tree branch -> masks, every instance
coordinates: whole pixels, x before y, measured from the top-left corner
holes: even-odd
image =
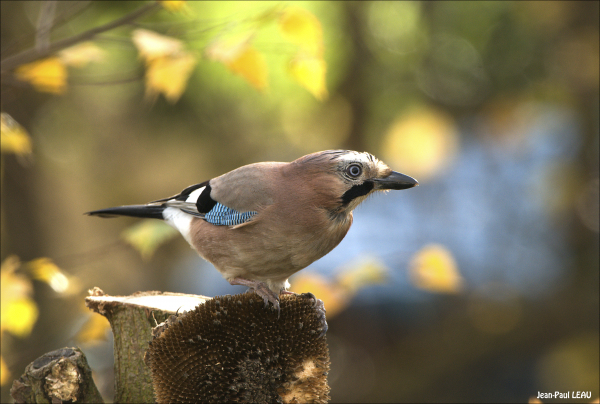
[[[58,51],[83,41],[91,39],[99,34],[129,23],[135,20],[141,16],[154,9],[160,7],[160,3],[152,2],[116,20],[73,36],[51,43],[47,49],[42,51],[35,48],[29,49],[7,58],[0,63],[0,71],[4,73],[13,69],[18,66],[38,60]]]
[[[50,33],[53,26],[57,0],[49,0],[41,3],[40,12],[38,19],[36,31],[35,48],[37,52],[43,52],[48,50],[50,46]]]

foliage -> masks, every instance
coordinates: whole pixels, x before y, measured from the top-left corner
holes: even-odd
[[[381,261],[374,257],[364,257],[364,258],[346,267],[340,268],[336,276],[332,279],[328,279],[321,275],[313,272],[304,272],[294,276],[291,290],[297,293],[302,293],[311,292],[320,298],[324,303],[327,310],[327,317],[332,318],[348,307],[351,301],[357,294],[362,289],[375,285],[379,285],[385,283],[388,273],[388,269]]]
[[[175,237],[178,233],[175,229],[163,222],[149,219],[140,221],[140,222],[126,229],[122,234],[122,238],[128,243],[138,250],[144,259],[149,259],[157,247],[163,243]]]
[[[416,253],[411,262],[409,270],[411,280],[416,287],[433,292],[450,293],[458,293],[463,287],[463,281],[458,271],[457,265],[452,255],[448,249],[441,245],[432,244],[424,247]]]
[[[122,203],[141,203],[178,192],[187,184],[197,183],[253,161],[290,160],[318,149],[343,148],[371,151],[394,169],[416,177],[422,185],[412,194],[377,196],[356,211],[352,230],[336,250],[290,280],[295,291],[311,291],[326,302],[334,364],[330,377],[334,401],[522,401],[539,391],[592,389],[597,397],[598,355],[598,2],[180,2],[2,2],[2,259],[18,254],[23,263],[9,276],[3,271],[3,286],[28,284],[39,318],[6,316],[23,327],[23,338],[3,327],[1,369],[3,383],[11,382],[6,370],[15,374],[58,338],[87,345],[98,363],[106,359],[106,324],[85,321],[80,302],[84,288],[99,285],[121,294],[146,288],[209,294],[234,293],[212,268],[205,268],[182,239],[168,244],[168,229],[138,226],[115,236],[131,221],[92,221],[81,212]],[[111,377],[97,366],[98,381]],[[361,253],[371,258],[345,264]],[[125,235],[135,243],[133,254]]]
[[[225,29],[217,33],[213,41],[206,47],[205,52],[208,58],[222,63],[230,70],[244,78],[247,82],[258,90],[265,90],[268,86],[268,67],[263,55],[252,46],[253,39],[261,28],[273,21],[277,20],[282,36],[298,47],[297,53],[290,61],[290,76],[320,100],[324,99],[327,94],[325,79],[326,63],[323,58],[323,41],[321,24],[315,16],[306,10],[296,7],[283,7],[279,4],[255,17],[248,19],[254,26],[240,38],[229,38]],[[167,100],[173,103],[180,98],[199,58],[198,53],[184,50],[184,41],[145,29],[137,29],[132,32],[132,40],[145,63],[146,71],[146,96],[153,101],[159,94],[163,94]],[[15,67],[14,72],[16,79],[29,83],[38,91],[59,94],[64,93],[68,86],[68,67],[82,67],[91,62],[101,62],[103,58],[102,51],[91,42],[79,42],[72,46],[61,50],[54,55],[42,58]],[[169,11],[184,11],[185,1],[161,1],[160,4]]]
[[[24,128],[15,121],[11,116],[6,113],[1,113],[1,135],[0,151],[3,153],[13,153],[21,157],[30,156],[32,152],[32,145],[30,137]]]

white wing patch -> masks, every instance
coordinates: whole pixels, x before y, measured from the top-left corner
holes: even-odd
[[[200,195],[204,190],[207,187],[203,187],[199,188],[190,193],[190,194],[186,200],[186,202],[196,203]]]
[[[191,239],[190,230],[191,222],[194,217],[199,217],[214,225],[221,226],[229,226],[233,227],[243,225],[249,222],[257,213],[256,211],[244,212],[238,212],[223,205],[218,203],[207,213],[198,213],[196,203],[199,197],[206,187],[202,187],[191,192],[185,201],[173,199],[164,202],[165,208],[162,213],[164,220],[170,225],[179,231],[191,246]]]

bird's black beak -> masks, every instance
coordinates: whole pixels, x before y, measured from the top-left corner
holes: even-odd
[[[399,190],[411,188],[419,185],[417,181],[413,178],[409,176],[393,171],[391,174],[384,178],[377,178],[373,179],[375,189],[384,190],[388,189]]]

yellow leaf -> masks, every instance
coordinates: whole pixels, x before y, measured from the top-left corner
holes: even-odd
[[[19,337],[25,337],[29,335],[38,317],[38,309],[36,304],[31,298],[20,298],[11,301],[6,308],[2,307],[2,328]]]
[[[180,40],[162,35],[145,29],[135,29],[132,34],[132,39],[139,52],[140,56],[147,62],[155,59],[177,54],[183,51],[183,44]]]
[[[309,272],[295,276],[292,283],[291,291],[298,293],[305,293],[309,292],[314,294],[317,298],[323,300],[326,311],[327,317],[331,318],[346,308],[350,301],[350,297],[344,289],[329,281],[319,274]]]
[[[233,59],[226,64],[231,71],[241,76],[257,89],[262,90],[268,86],[268,67],[263,55],[251,47],[247,47]]]
[[[412,259],[409,270],[410,278],[412,282],[416,287],[433,292],[444,293],[457,293],[462,289],[463,281],[453,257],[449,250],[440,245],[434,244],[430,244],[418,251]]]
[[[59,267],[54,264],[49,258],[44,257],[33,260],[29,264],[29,265],[33,273],[34,278],[46,283],[58,293],[65,293],[69,287],[70,283],[69,279],[62,272]]]
[[[78,67],[82,67],[91,62],[100,62],[104,57],[104,51],[91,42],[84,42],[62,50],[58,54],[58,56],[63,63],[68,66]]]
[[[232,72],[241,76],[258,90],[262,90],[268,87],[268,67],[263,55],[251,46],[253,35],[244,35],[241,39],[237,38],[234,40],[218,40],[213,42],[206,50],[206,54],[209,59],[221,62],[227,66]]]
[[[0,385],[5,385],[7,382],[11,380],[11,375],[5,363],[3,358],[0,356]]]
[[[328,319],[336,315],[348,307],[349,303],[359,289],[370,285],[383,283],[387,277],[387,268],[381,263],[374,259],[369,258],[361,261],[354,265],[341,271],[333,281],[328,280],[322,276],[315,273],[309,272],[298,275],[294,277],[292,282],[291,291],[298,293],[312,292],[319,299],[323,300],[327,313]]]
[[[32,282],[26,277],[21,274],[14,273],[21,266],[21,264],[17,256],[11,255],[5,259],[2,263],[0,271],[0,295],[1,303],[0,305],[3,311],[13,300],[30,296],[33,292]],[[4,316],[1,316],[3,321]]]
[[[171,12],[182,11],[187,9],[187,6],[186,1],[182,0],[162,0],[158,1],[162,6],[165,9]]]
[[[245,50],[251,46],[253,35],[246,35],[236,36],[232,38],[215,40],[206,48],[205,53],[208,58],[226,64],[239,57]]]
[[[381,284],[387,279],[387,268],[380,261],[370,258],[358,262],[351,267],[344,270],[337,276],[337,281],[348,293],[353,295],[360,289],[367,286],[375,284]]]
[[[313,94],[317,99],[322,101],[328,97],[328,93],[326,87],[326,62],[320,58],[308,56],[298,56],[290,62],[290,73],[295,80]]]
[[[321,57],[323,50],[323,39],[322,28],[319,20],[311,13],[303,9],[295,7],[289,7],[282,12],[279,21],[279,26],[283,36],[291,42],[299,46],[306,52],[316,57]]]
[[[446,112],[428,108],[418,108],[404,114],[393,122],[386,135],[382,146],[383,156],[390,165],[400,167],[420,179],[426,179],[438,174],[445,173],[444,169],[452,162],[459,148],[459,137],[454,118]]]
[[[157,58],[149,62],[146,71],[146,94],[148,98],[155,98],[158,93],[162,93],[169,102],[173,103],[177,101],[185,90],[189,78],[197,61],[193,55],[185,53]]]
[[[59,57],[53,56],[44,59],[20,66],[15,71],[15,75],[17,79],[31,83],[38,91],[59,94],[64,92],[66,88],[67,72],[65,65]]]
[[[2,262],[2,268],[0,271],[0,294],[2,310],[13,300],[29,296],[33,293],[33,287],[30,280],[21,274],[16,274],[15,272],[21,265],[21,263],[16,255],[11,255]]]
[[[1,265],[0,274],[0,333],[6,330],[17,336],[22,337],[29,335],[37,319],[38,313],[37,305],[30,297],[33,291],[31,281],[21,274],[16,274],[15,271],[19,268],[20,264],[18,257],[13,255],[6,258]]]
[[[102,341],[107,339],[107,331],[110,327],[110,323],[108,321],[104,316],[96,314],[92,314],[82,327],[77,334],[76,339],[81,342],[86,343],[92,343]]]
[[[1,126],[0,137],[0,149],[2,153],[13,153],[22,156],[27,156],[31,154],[32,150],[32,145],[30,137],[23,127],[16,122],[9,114],[3,112],[0,115]]]
[[[186,87],[188,80],[197,61],[195,56],[183,50],[183,43],[176,39],[161,35],[151,31],[143,29],[138,29],[133,32],[133,41],[139,52],[141,57],[145,60],[147,68],[146,73],[146,96],[149,98],[155,98],[160,93],[164,94],[168,101],[174,103],[179,99]]]
[[[177,231],[163,222],[148,219],[140,222],[137,224],[125,230],[121,235],[124,239],[127,242],[140,252],[143,259],[149,259],[156,249],[156,248],[176,235]]]

